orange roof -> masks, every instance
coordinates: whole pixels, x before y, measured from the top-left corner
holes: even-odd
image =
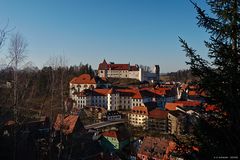
[[[159,119],[167,119],[168,113],[168,111],[165,111],[158,108],[155,109],[149,112],[149,117]]]
[[[107,96],[107,94],[110,94],[112,92],[111,89],[95,89],[93,90],[88,89],[84,90],[82,92],[76,93],[75,94],[79,97],[84,97],[89,95],[92,96]]]
[[[198,96],[199,95],[197,91],[193,90],[192,90],[188,92],[188,95],[191,96]]]
[[[175,103],[182,104],[182,106],[198,106],[202,103],[199,101],[175,101]]]
[[[96,84],[96,82],[95,78],[90,78],[92,77],[88,74],[83,74],[77,77],[74,77],[70,82],[70,83],[75,84]]]
[[[172,89],[170,88],[142,88],[141,91],[142,91],[144,95],[149,96],[150,96],[150,97],[155,95],[156,96],[160,96],[165,95]]]
[[[94,89],[94,91],[97,95],[98,94],[102,95],[107,96],[107,94],[111,94],[112,93],[112,89]]]
[[[166,157],[168,157],[171,152],[175,150],[177,145],[176,144],[175,142],[171,141],[170,140],[169,145],[166,150]],[[169,158],[165,159],[168,160],[168,159]]]
[[[217,113],[220,109],[215,105],[207,105],[205,109],[205,111],[217,111]]]
[[[134,94],[132,98],[135,99],[142,99],[143,98],[139,90],[135,90]]]
[[[144,115],[148,115],[148,111],[147,107],[143,106],[136,106],[132,108],[132,113]]]
[[[176,110],[177,105],[178,106],[181,106],[182,108],[183,105],[179,103],[173,103],[167,102],[165,106],[165,109],[170,110],[168,111],[175,110]]]
[[[132,88],[130,89],[119,89],[116,91],[121,92],[130,93],[133,99],[142,99],[142,96],[138,89]]]
[[[65,135],[70,134],[72,133],[75,127],[76,123],[78,119],[78,116],[76,115],[68,115],[64,117],[63,116],[62,114],[58,114],[57,118],[54,125],[54,129],[59,131],[62,125],[63,132]],[[63,125],[62,123],[63,120]]]

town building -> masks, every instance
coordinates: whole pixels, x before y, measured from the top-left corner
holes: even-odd
[[[168,111],[162,110],[158,108],[155,109],[149,112],[148,119],[148,130],[155,131],[162,133],[167,133],[168,131]]]
[[[98,75],[99,77],[103,77],[108,78],[106,77],[119,78],[126,78],[141,79],[141,70],[139,73],[139,67],[137,65],[123,64],[116,64],[112,62],[108,64],[104,58],[104,60],[103,62],[99,64],[98,71]]]
[[[165,105],[165,109],[171,111],[177,110],[177,106],[178,108],[183,107],[181,108],[186,107],[196,107],[194,108],[201,106],[201,102],[199,101],[176,101],[172,102],[167,102]]]
[[[174,110],[176,111],[169,111],[168,116],[168,133],[170,134],[174,134],[178,135],[185,134],[187,131],[187,118],[188,118],[187,114],[179,110]]]
[[[65,115],[65,116],[61,114],[58,114],[55,122],[53,127],[55,131],[56,132],[60,132],[61,129],[63,133],[63,134],[67,136],[70,135],[75,132],[85,131],[83,124],[80,121],[79,116],[75,115]]]
[[[175,86],[159,87],[151,87],[139,88],[131,87],[123,89],[118,89],[110,88],[110,84],[106,80],[106,78],[92,77],[88,74],[82,74],[81,76],[75,77],[70,81],[69,86],[70,95],[68,100],[66,100],[66,110],[68,111],[72,109],[72,108],[76,108],[80,109],[88,106],[92,106],[105,107],[108,111],[121,110],[129,110],[133,108],[131,107],[138,106],[145,106],[146,103],[152,103],[152,102],[156,103],[157,107],[164,109],[164,107],[167,102],[171,102],[177,100],[177,91]]]
[[[140,127],[144,129],[148,128],[147,127],[148,117],[148,111],[147,107],[143,106],[136,106],[132,108],[132,109],[128,114],[128,120],[129,124],[135,127]]]
[[[174,91],[174,88],[141,88],[143,89],[134,88],[120,89],[108,88],[102,89],[96,88],[94,89],[86,89],[80,92],[76,92],[72,94],[72,98],[74,101],[75,108],[83,108],[86,106],[96,106],[103,107],[110,111],[117,110],[129,110],[133,108],[131,107],[138,106],[145,106],[145,104],[152,103],[152,102],[156,103],[156,106],[162,109],[164,109],[164,107],[165,103],[170,102],[176,100],[176,95]]]
[[[176,147],[176,143],[171,140],[165,139],[167,138],[152,137],[146,136],[148,137],[145,137],[141,146],[137,154],[137,157],[142,160],[147,160],[151,159],[156,160],[162,160],[169,159],[170,154],[174,151]]]
[[[105,88],[108,88],[110,85],[105,78],[95,77],[91,77],[91,75],[89,74],[82,74],[77,77],[75,77],[70,81],[69,85],[69,89],[70,97],[72,97],[74,93],[79,93],[86,89]]]
[[[146,67],[139,67],[142,69],[142,79],[143,81],[154,82],[159,82],[160,78],[160,69],[159,65],[155,65],[151,67],[147,67],[149,69],[146,69]]]
[[[183,106],[183,105],[178,103],[172,102],[167,102],[165,105],[165,109],[169,111],[172,111],[176,110],[178,106]]]
[[[99,77],[110,78],[108,77],[115,78],[126,78],[137,79],[140,81],[150,81],[154,80],[155,81],[159,81],[160,75],[160,69],[159,65],[155,65],[152,70],[145,70],[137,65],[123,64],[116,64],[112,62],[108,63],[107,63],[105,59],[104,59],[102,63],[99,64],[98,71],[98,75]]]
[[[122,114],[117,111],[108,111],[106,115],[106,117],[108,121],[112,121],[121,120],[122,118]]]
[[[130,135],[127,133],[120,130],[108,130],[110,131],[106,131],[102,133],[102,137],[100,139],[100,143],[103,147],[104,149],[109,151],[111,152],[115,152],[115,150],[121,150],[127,145],[130,143]]]

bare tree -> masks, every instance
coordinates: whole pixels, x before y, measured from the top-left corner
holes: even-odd
[[[61,114],[62,112],[60,131],[60,141],[58,145],[59,146],[58,151],[58,159],[61,159],[63,147],[63,122],[65,115],[64,95],[64,80],[66,72],[66,62],[67,64],[65,57],[60,55],[61,56],[55,56],[51,57],[47,63],[51,68],[51,73],[49,74],[51,81],[50,87],[51,93],[51,102],[50,106],[51,114],[51,127],[53,124],[53,110],[58,109],[60,109]],[[58,99],[59,100],[58,98],[60,98],[60,100],[57,107],[55,109],[53,106],[54,99]],[[49,151],[51,156],[51,148]]]
[[[26,56],[25,57],[25,53],[27,45],[27,44],[25,40],[20,33],[16,33],[14,34],[13,34],[10,40],[9,53],[10,62],[13,68],[14,73],[13,71],[14,89],[14,96],[13,100],[14,104],[14,112],[16,112],[18,101],[17,88],[18,90],[18,75],[17,73],[19,66],[23,61]],[[16,116],[15,118],[17,118]]]
[[[9,25],[5,25],[1,30],[0,28],[0,50],[3,45],[6,39],[6,35],[8,31],[7,30],[7,26]]]
[[[9,26],[9,21],[7,21],[7,22],[4,26],[0,28],[0,50],[1,48],[4,44],[7,37],[8,33],[15,29],[15,27],[14,27],[10,29]]]
[[[10,40],[9,53],[10,62],[12,66],[13,70],[14,89],[13,105],[14,115],[14,119],[17,124],[18,122],[18,72],[17,74],[19,66],[23,61],[26,56],[25,55],[27,44],[25,40],[20,33],[15,33],[17,34],[13,34]],[[14,130],[14,150],[13,159],[17,158],[16,157],[16,127]]]
[[[58,159],[61,159],[61,156],[63,148],[63,130],[65,113],[64,98],[64,92],[63,94],[64,90],[63,83],[64,79],[64,75],[66,67],[66,61],[65,57],[61,56],[59,57],[59,61],[60,77],[60,82],[61,90],[60,88],[61,94],[61,101],[62,115],[61,120],[60,135],[60,147],[58,155]]]

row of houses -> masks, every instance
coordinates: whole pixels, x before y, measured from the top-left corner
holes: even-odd
[[[131,138],[131,134],[126,127],[122,126],[117,126],[110,129],[99,132],[95,132],[95,134],[91,134],[91,132],[85,130],[79,119],[79,115],[67,115],[63,117],[59,114],[54,125],[54,129],[56,133],[54,137],[57,137],[57,133],[62,129],[64,136],[63,144],[64,146],[68,143],[72,143],[75,149],[77,143],[81,144],[77,148],[77,150],[73,149],[73,151],[85,158],[106,159],[127,159],[127,157],[134,157],[138,159],[148,160],[146,159],[166,160],[172,157],[173,159],[178,158],[182,159],[171,154],[177,151],[178,146],[171,136],[161,136],[157,137],[145,136],[142,138],[135,140]],[[110,153],[110,157],[102,158],[108,153]],[[125,154],[120,158],[118,153]],[[79,137],[73,141],[69,139],[74,139],[75,137]],[[65,147],[64,149],[66,155],[67,146],[65,150]],[[85,147],[86,151],[83,151]],[[91,148],[86,148],[86,146],[89,147]]]
[[[133,87],[122,89],[115,89],[109,84],[101,78],[98,78],[98,81],[96,80],[97,78],[91,76],[87,74],[83,74],[78,77],[73,78],[70,82],[69,86],[70,90],[70,97],[74,102],[74,107],[78,108],[82,108],[86,106],[97,106],[106,108],[108,110],[129,110],[136,106],[145,106],[145,104],[151,102],[155,102],[157,106],[163,108],[166,102],[172,102],[178,98],[178,90],[176,86],[164,87],[158,87],[144,88],[138,89],[140,88]]]
[[[156,108],[152,110],[144,106],[139,106],[133,107],[131,111],[128,114],[128,120],[129,124],[135,127],[141,127],[141,128],[160,133],[165,133],[174,134],[178,135],[188,133],[191,127],[191,124],[196,123],[197,123],[200,115],[203,110],[202,104],[198,101],[174,101],[176,102],[171,102],[166,104],[165,106],[165,110],[159,109],[161,108]]]

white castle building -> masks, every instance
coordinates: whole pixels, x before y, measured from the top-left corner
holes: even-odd
[[[159,81],[160,70],[159,65],[155,65],[152,70],[153,71],[146,71],[142,68],[137,65],[123,64],[116,64],[112,62],[108,64],[105,59],[104,59],[102,63],[99,64],[98,71],[98,75],[99,77],[110,78],[108,77],[117,78],[126,78],[137,79],[140,81],[148,81],[152,80]]]

